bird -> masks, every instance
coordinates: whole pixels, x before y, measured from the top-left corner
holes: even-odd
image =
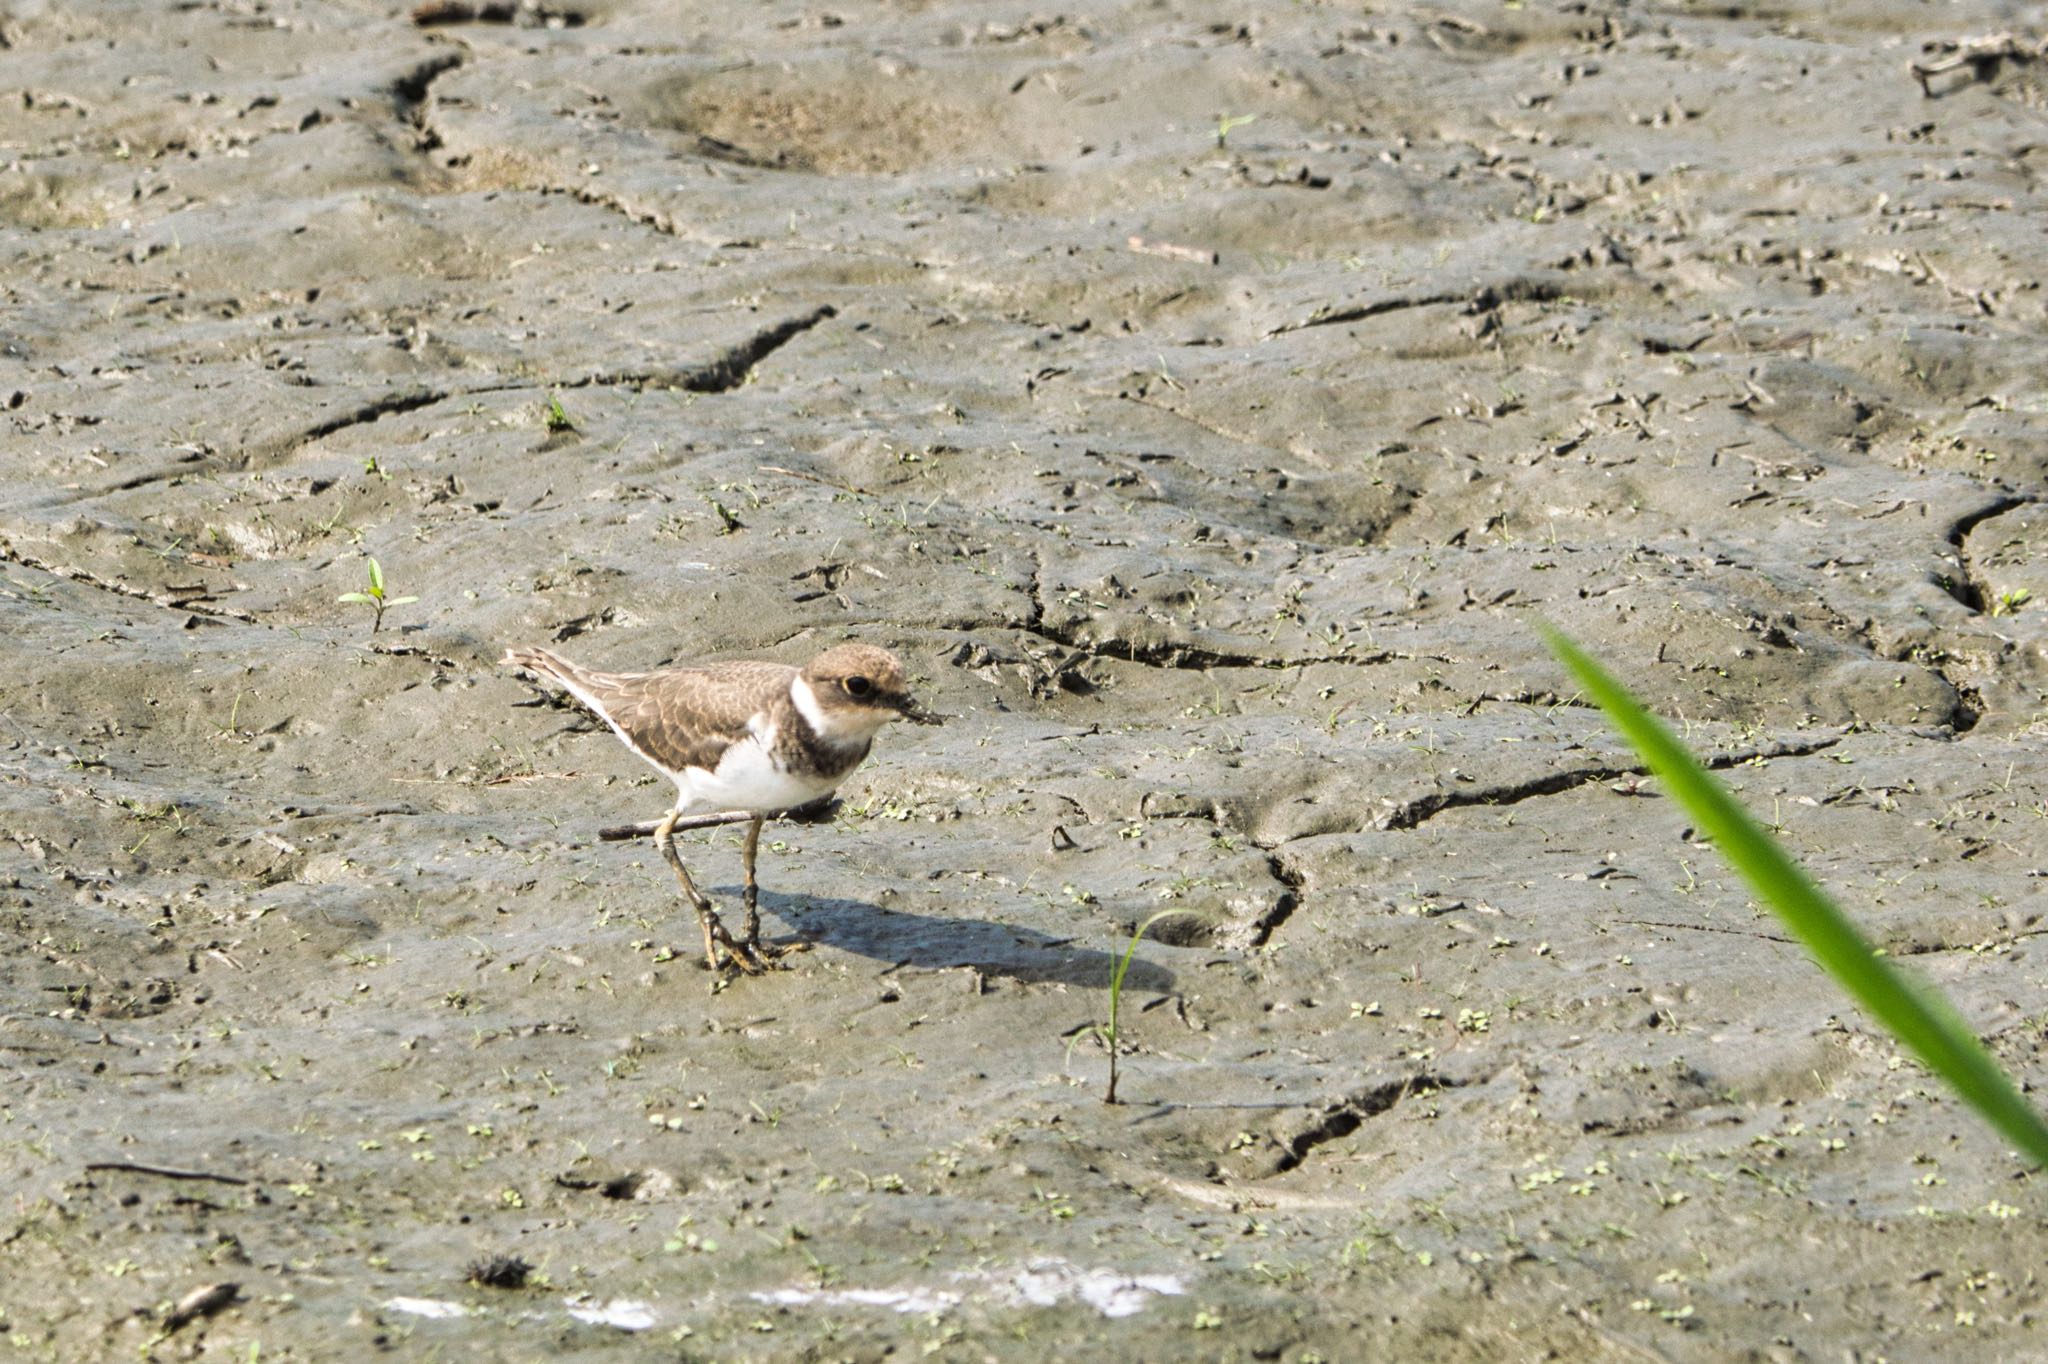
[[[919,706],[908,688],[901,660],[886,648],[844,642],[824,650],[802,667],[759,661],[719,662],[641,672],[606,672],[585,668],[543,648],[509,648],[501,663],[558,684],[611,729],[627,747],[677,786],[676,804],[654,829],[654,840],[700,919],[707,965],[716,974],[734,968],[751,975],[767,970],[783,952],[760,942],[756,861],[761,830],[767,818],[828,796],[868,755],[877,732],[895,719],[934,725],[943,719]],[[712,901],[696,886],[673,843],[673,826],[687,812],[740,812],[751,815],[743,847],[745,920],[737,940],[722,922]]]

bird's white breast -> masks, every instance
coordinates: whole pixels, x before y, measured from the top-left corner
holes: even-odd
[[[726,749],[715,769],[687,768],[676,776],[680,807],[688,813],[741,810],[767,813],[802,805],[829,793],[837,784],[837,779],[780,770],[772,757],[777,730],[764,713],[750,722],[748,735]]]

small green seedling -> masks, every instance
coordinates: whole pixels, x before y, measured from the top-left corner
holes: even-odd
[[[2032,593],[2028,588],[2020,587],[2002,593],[1991,603],[1990,613],[1993,617],[2010,616],[2016,614],[2022,606],[2032,599]]]
[[[1551,649],[1619,731],[1757,894],[1805,945],[1818,963],[1863,1009],[1950,1085],[1976,1113],[2038,1166],[2048,1167],[2048,1126],[1946,998],[1926,982],[1912,980],[1870,946],[1846,914],[1669,731],[1643,709],[1630,692],[1559,631],[1544,628]]]
[[[1221,149],[1226,147],[1229,133],[1239,127],[1247,125],[1256,121],[1257,115],[1218,115],[1214,131],[1217,148]]]
[[[418,596],[387,597],[381,565],[373,556],[368,561],[368,591],[344,593],[336,601],[343,603],[368,605],[374,610],[373,634],[380,630],[383,616],[388,608],[419,601]]]
[[[1103,1102],[1113,1105],[1117,1103],[1120,1004],[1123,985],[1139,943],[1154,924],[1172,915],[1193,913],[1193,910],[1175,908],[1158,911],[1138,924],[1124,952],[1113,969],[1109,987],[1109,1007],[1107,1025],[1090,1023],[1078,1031],[1069,1042],[1068,1053],[1083,1039],[1092,1036],[1100,1038],[1107,1047],[1109,1059],[1107,1085]]]
[[[732,534],[745,528],[745,524],[738,515],[714,497],[705,494],[704,499],[719,519],[720,527],[714,533],[721,536]]]
[[[550,393],[544,413],[545,429],[551,434],[561,434],[575,432],[576,426],[564,409],[558,394]]]

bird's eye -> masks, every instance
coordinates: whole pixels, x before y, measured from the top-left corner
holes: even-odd
[[[843,687],[848,695],[855,698],[862,698],[868,696],[874,687],[870,680],[863,676],[853,676],[844,680]]]

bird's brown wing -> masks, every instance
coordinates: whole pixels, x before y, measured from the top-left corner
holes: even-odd
[[[755,662],[724,665],[716,674],[692,667],[645,673],[599,673],[581,670],[575,680],[589,701],[641,757],[673,772],[688,767],[714,769],[727,747],[746,736],[750,722],[785,692],[798,670],[781,664]]]

